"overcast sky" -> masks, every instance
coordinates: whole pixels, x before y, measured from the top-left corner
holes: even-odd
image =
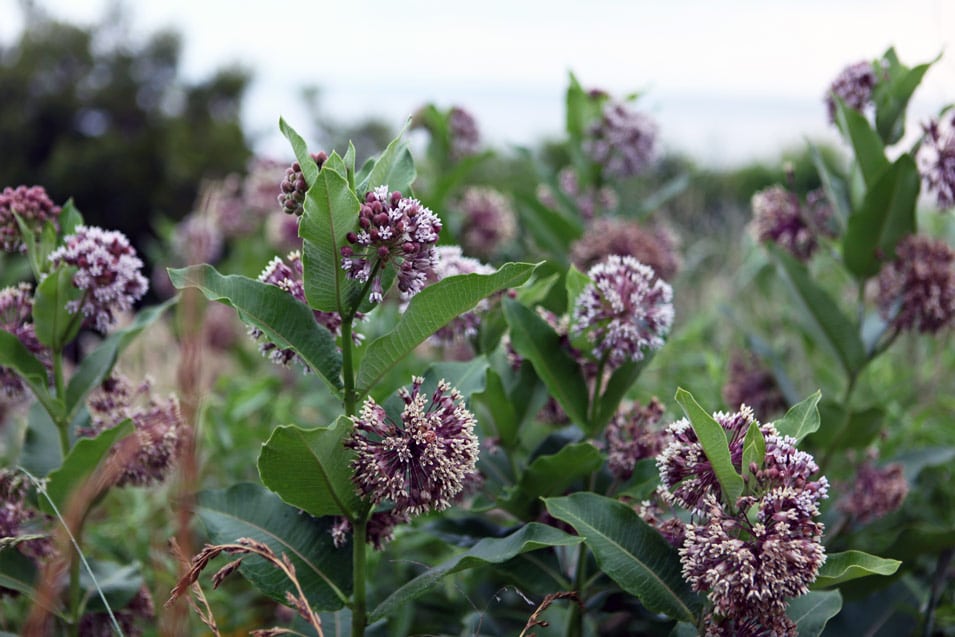
[[[237,62],[252,68],[256,78],[243,115],[263,151],[283,149],[276,125],[279,115],[304,128],[307,122],[298,95],[302,85],[320,85],[326,110],[343,119],[375,113],[398,125],[424,101],[463,105],[475,113],[486,137],[498,145],[530,142],[560,132],[567,72],[572,69],[586,87],[600,87],[614,93],[645,92],[639,104],[659,121],[663,143],[712,163],[736,163],[757,157],[773,157],[780,147],[797,145],[806,137],[836,139],[827,126],[822,97],[831,79],[848,63],[878,56],[891,44],[909,66],[932,59],[955,40],[955,0],[816,0],[782,1],[732,0],[671,0],[667,2],[624,0],[489,0],[462,2],[443,0],[313,0],[309,2],[229,0],[163,0],[130,4],[134,34],[172,26],[185,35],[184,71],[195,79],[226,63]],[[930,72],[916,96],[916,123],[955,98],[955,51],[950,51]],[[40,4],[61,17],[88,23],[100,16],[110,0],[46,0]],[[21,27],[17,0],[0,0],[0,42],[9,43]]]

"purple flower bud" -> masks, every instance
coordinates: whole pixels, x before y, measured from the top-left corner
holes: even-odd
[[[831,84],[825,98],[830,122],[835,122],[836,110],[835,96],[839,97],[848,107],[858,111],[863,111],[872,101],[873,89],[878,80],[873,64],[867,61],[860,61],[844,68]]]
[[[908,493],[908,485],[904,475],[904,467],[899,463],[894,463],[881,468],[874,467],[873,459],[867,459],[858,469],[854,483],[845,497],[840,500],[837,507],[861,525],[884,516],[900,508]]]
[[[463,108],[454,105],[449,112],[449,129],[451,146],[450,155],[453,160],[459,160],[465,157],[477,154],[479,150],[481,139],[476,120],[473,115]]]
[[[22,185],[15,188],[7,187],[0,193],[0,249],[6,252],[26,252],[26,245],[22,242],[21,232],[16,216],[35,234],[39,234],[47,221],[51,221],[59,230],[58,219],[62,209],[53,203],[42,186],[26,186]]]
[[[917,330],[922,333],[935,333],[953,323],[955,315],[955,251],[942,240],[912,234],[900,242],[895,249],[896,258],[883,266],[878,278],[878,303],[881,315],[897,330]]]
[[[584,143],[584,150],[594,162],[602,165],[607,174],[618,177],[630,177],[644,172],[649,165],[655,153],[657,130],[656,124],[647,116],[631,109],[627,104],[616,102],[608,102],[604,107],[601,118],[588,129],[588,138]]]
[[[822,233],[820,227],[812,217],[812,213],[803,207],[797,195],[777,185],[755,193],[752,198],[753,220],[752,230],[758,241],[775,243],[801,261],[807,261],[813,254],[818,246],[817,237]],[[813,210],[817,211],[816,216],[820,210],[818,197],[815,197]]]
[[[283,212],[299,216],[303,214],[304,210],[303,206],[307,189],[307,185],[299,163],[294,161],[286,171],[285,178],[280,187],[280,192],[278,196],[278,202]],[[327,154],[323,152],[311,155],[312,159],[320,170],[328,158]]]
[[[504,244],[513,239],[516,233],[516,216],[510,201],[500,192],[488,187],[471,187],[466,189],[456,206],[463,215],[459,233],[461,245],[465,252],[484,258],[490,257]]]
[[[917,155],[918,166],[927,190],[935,194],[938,207],[943,210],[955,207],[955,112],[948,112],[942,119],[933,119],[923,127],[925,136],[919,148]]]

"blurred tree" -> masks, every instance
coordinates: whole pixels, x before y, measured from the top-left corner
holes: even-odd
[[[128,20],[119,5],[109,10],[99,23],[88,27],[66,24],[48,16],[35,3],[22,1],[25,29],[13,45],[0,44],[0,185],[43,184],[58,203],[72,196],[90,223],[123,230],[139,245],[149,232],[150,218],[157,213],[176,220],[191,211],[202,179],[243,171],[251,153],[240,123],[240,106],[251,76],[242,68],[219,69],[203,81],[188,83],[180,77],[181,38],[175,32],[161,31],[135,43],[128,35]]]

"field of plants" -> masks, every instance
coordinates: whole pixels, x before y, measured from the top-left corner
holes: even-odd
[[[425,104],[384,148],[317,147],[298,132],[305,123],[279,122],[290,149],[288,162],[254,156],[242,171],[206,179],[189,213],[150,221],[160,240],[148,243],[85,220],[98,218],[80,196],[55,202],[43,182],[0,184],[0,635],[197,635],[424,636],[955,635],[955,490],[955,347],[955,109],[921,122],[905,116],[932,61],[908,67],[891,48],[878,58],[851,64],[819,92],[841,147],[808,146],[776,164],[719,176],[660,152],[657,126],[636,97],[615,96],[569,75],[564,137],[532,149],[499,151],[484,145],[479,122],[462,106]]]

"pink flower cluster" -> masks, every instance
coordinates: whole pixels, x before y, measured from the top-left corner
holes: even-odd
[[[33,232],[37,234],[41,232],[46,222],[51,221],[57,226],[61,208],[55,205],[42,186],[28,186],[22,185],[15,188],[7,187],[0,193],[0,250],[7,252],[26,252],[26,246],[23,242],[21,230],[16,218],[17,216]]]
[[[630,177],[641,173],[646,170],[654,156],[657,136],[657,126],[648,116],[634,110],[624,103],[610,101],[604,107],[601,118],[588,129],[588,137],[584,144],[584,150],[594,162],[602,165],[607,174],[618,177]]]
[[[52,364],[49,353],[36,337],[32,317],[33,301],[30,284],[21,283],[15,286],[0,289],[0,328],[14,335],[30,352],[36,356],[51,370]],[[13,370],[0,366],[0,403],[17,402],[25,396],[25,387],[21,378]]]

